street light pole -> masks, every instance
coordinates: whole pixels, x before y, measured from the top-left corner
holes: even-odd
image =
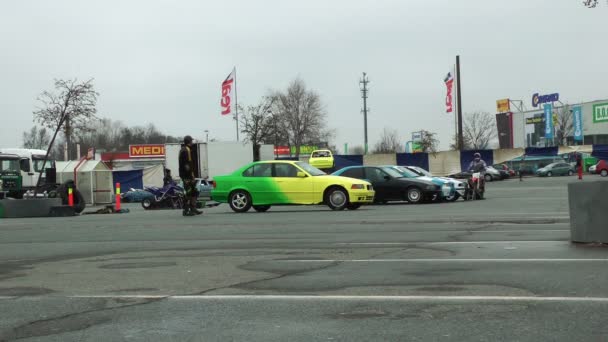
[[[206,134],[206,142],[208,145],[209,141],[209,130],[204,130],[204,131]]]

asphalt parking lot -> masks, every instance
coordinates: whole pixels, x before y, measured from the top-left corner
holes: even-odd
[[[233,214],[226,204],[206,211],[201,217],[182,217],[180,211],[144,211],[134,204],[131,213],[118,215],[90,215],[65,219],[0,219],[0,340],[47,341],[506,341],[596,341],[608,339],[608,270],[608,249],[599,245],[570,244],[567,183],[578,181],[571,177],[502,181],[487,184],[487,200],[423,205],[396,204],[363,207],[356,211],[333,212],[325,207],[276,207],[265,213]],[[598,176],[586,176],[584,181],[606,181]]]

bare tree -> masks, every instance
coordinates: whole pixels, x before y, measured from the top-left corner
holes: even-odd
[[[390,129],[385,127],[379,141],[375,144],[374,148],[373,153],[377,154],[388,153],[395,153],[399,151],[401,147],[399,136],[397,130]]]
[[[29,149],[42,149],[46,150],[47,149],[51,139],[50,135],[44,127],[39,129],[34,125],[29,132],[23,132],[23,147]]]
[[[494,117],[489,112],[475,112],[466,114],[463,127],[463,136],[465,143],[464,149],[487,149],[491,140],[497,137],[497,130]]]
[[[260,161],[260,150],[261,144],[269,142],[277,138],[276,129],[277,126],[276,119],[271,110],[274,100],[273,98],[264,97],[259,104],[247,106],[246,108],[239,107],[241,114],[240,119],[242,128],[241,132],[245,134],[245,140],[253,145],[253,149],[254,161]]]
[[[562,146],[566,144],[566,138],[573,135],[573,114],[570,105],[567,104],[558,109],[556,115],[555,126],[556,138],[556,142],[558,146]]]
[[[81,83],[75,80],[55,80],[55,91],[44,91],[37,99],[43,105],[33,112],[35,121],[48,128],[55,130],[59,128],[63,125],[63,132],[68,145],[68,157],[72,158],[72,142],[74,137],[91,130],[91,121],[96,119],[96,105],[98,94],[94,89],[92,79]]]
[[[422,139],[418,143],[422,149],[422,152],[427,153],[435,153],[437,152],[437,148],[439,144],[439,140],[436,138],[437,134],[426,130],[421,131],[422,135]]]
[[[278,117],[277,130],[287,137],[288,145],[295,146],[295,157],[299,157],[300,153],[300,147],[306,143],[313,143],[320,142],[327,133],[325,119],[326,121],[326,113],[321,102],[320,97],[316,92],[307,89],[303,80],[297,78],[290,83],[285,92],[277,92],[273,95],[274,101],[272,112]]]

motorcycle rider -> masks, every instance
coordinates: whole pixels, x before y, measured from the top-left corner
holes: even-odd
[[[198,196],[198,191],[196,188],[196,182],[194,173],[195,169],[194,161],[192,157],[192,148],[193,140],[190,135],[185,135],[183,143],[179,155],[179,175],[183,183],[185,194],[186,192],[186,202],[184,203],[183,214],[185,216],[193,216],[202,214],[203,212],[196,209],[196,207]]]
[[[479,184],[478,186],[482,194],[485,192],[485,177],[484,177],[487,166],[485,162],[481,157],[480,153],[474,153],[474,158],[469,165],[468,171],[474,173],[480,172],[480,175],[478,179]],[[469,188],[472,189],[475,185],[471,177],[469,180]]]
[[[487,167],[487,165],[483,159],[481,159],[481,157],[480,153],[474,153],[474,158],[469,165],[468,171],[471,172],[478,172],[482,173],[482,177],[484,173],[485,175],[485,171]]]

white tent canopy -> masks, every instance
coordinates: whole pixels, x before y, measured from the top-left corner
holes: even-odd
[[[69,180],[74,180],[75,176],[75,170],[77,167],[76,178],[76,186],[83,196],[87,204],[103,204],[112,203],[113,188],[112,179],[112,172],[103,162],[94,160],[86,161],[72,161],[56,162],[57,176],[57,182],[63,183]]]

